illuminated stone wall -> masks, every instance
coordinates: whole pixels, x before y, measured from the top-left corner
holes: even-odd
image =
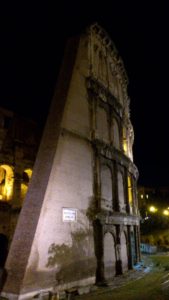
[[[15,233],[6,264],[8,275],[3,291],[3,296],[25,298],[34,296],[44,290],[57,294],[71,288],[79,289],[83,286],[112,280],[115,275],[124,273],[129,269],[140,259],[139,244],[139,219],[136,193],[137,169],[133,162],[132,148],[134,136],[129,114],[129,99],[127,93],[127,78],[123,64],[113,43],[102,28],[95,24],[89,28],[85,34],[78,38],[70,40],[68,44],[59,78],[34,168],[32,178]]]

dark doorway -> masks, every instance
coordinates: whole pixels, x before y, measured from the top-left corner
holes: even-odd
[[[97,261],[96,276],[96,283],[99,284],[103,282],[104,280],[104,275],[103,258],[103,241],[102,226],[99,220],[95,220],[93,223],[94,233],[94,239],[95,253]]]
[[[131,236],[129,237],[131,237],[130,241],[131,239],[131,244],[132,258],[132,265],[136,264],[136,248],[135,237],[133,232],[131,232]]]
[[[8,252],[8,239],[4,234],[0,234],[0,268],[3,268],[4,267]]]

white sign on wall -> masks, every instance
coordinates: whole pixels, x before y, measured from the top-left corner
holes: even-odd
[[[77,209],[69,208],[63,208],[62,211],[62,218],[63,222],[75,222],[77,219]]]

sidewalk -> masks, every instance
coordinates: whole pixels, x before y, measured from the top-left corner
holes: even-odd
[[[129,283],[137,280],[141,278],[149,272],[150,272],[153,266],[152,262],[146,257],[147,258],[143,258],[142,262],[136,265],[133,270],[131,270],[122,275],[117,276],[113,278],[113,280],[109,282],[106,286],[94,286],[85,290],[85,289],[86,288],[82,289],[82,294],[69,299],[74,299],[79,300],[84,298],[82,297],[86,297],[85,292],[88,293],[88,299],[90,299],[90,296],[95,295],[100,295],[106,293],[107,293],[112,290],[123,286],[128,284]]]

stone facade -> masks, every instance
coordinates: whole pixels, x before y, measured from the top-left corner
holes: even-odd
[[[99,25],[93,24],[83,35],[68,42],[56,89],[36,160],[31,181],[17,226],[6,263],[7,278],[2,295],[10,299],[22,299],[29,298],[44,292],[61,293],[72,288],[79,290],[83,286],[106,283],[116,275],[121,274],[132,268],[135,263],[140,259],[139,242],[139,217],[136,192],[136,184],[138,173],[137,169],[133,162],[132,149],[134,136],[129,113],[129,99],[127,93],[127,76],[121,59],[113,43],[105,31]]]
[[[0,108],[0,267],[4,267],[5,260],[8,250],[15,228],[20,211],[26,194],[34,163],[40,138],[40,133],[35,122],[22,118],[13,112],[2,108]]]

